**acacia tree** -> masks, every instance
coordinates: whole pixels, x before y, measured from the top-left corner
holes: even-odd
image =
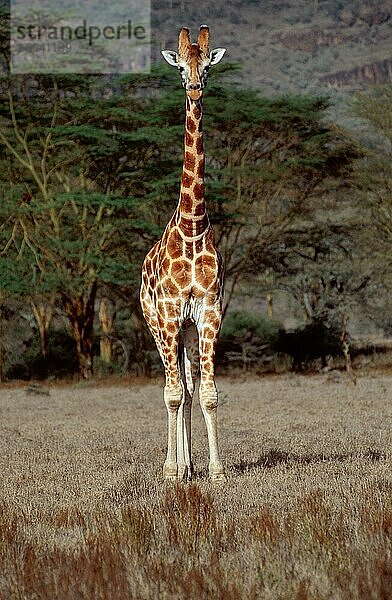
[[[347,134],[323,123],[324,116],[329,101],[324,98],[300,97],[288,97],[272,100],[261,98],[253,91],[237,91],[233,102],[232,94],[220,87],[211,97],[213,120],[211,124],[214,146],[210,175],[210,183],[214,196],[214,209],[213,214],[219,245],[223,251],[226,264],[228,283],[227,306],[239,282],[256,271],[275,269],[276,262],[281,258],[280,249],[288,231],[292,237],[295,232],[294,224],[312,216],[320,203],[320,195],[326,191],[325,182],[340,179],[357,153],[355,146]]]
[[[340,344],[340,350],[346,361],[346,371],[355,382],[355,377],[351,363],[351,340],[349,324],[352,315],[362,310],[369,287],[372,283],[372,274],[361,261],[361,253],[358,244],[359,216],[354,213],[353,217],[339,220],[338,214],[336,223],[326,220],[322,223],[316,219],[305,227],[297,227],[295,233],[287,231],[280,250],[279,273],[276,284],[291,295],[302,309],[306,325],[327,332]]]
[[[138,246],[137,230],[141,223],[132,220],[137,201],[124,192],[124,187],[119,184],[122,171],[129,167],[129,161],[117,161],[127,134],[117,130],[110,124],[110,117],[126,120],[120,109],[103,100],[94,105],[95,114],[89,114],[89,88],[80,80],[76,98],[74,84],[72,95],[67,96],[66,82],[62,82],[61,90],[55,80],[50,88],[46,80],[39,89],[25,90],[31,82],[19,80],[2,93],[8,100],[2,104],[0,138],[10,165],[3,187],[8,187],[7,206],[8,213],[3,219],[5,242],[2,253],[12,254],[17,261],[25,263],[25,270],[34,269],[41,288],[48,293],[57,295],[69,320],[76,345],[81,375],[88,378],[92,372],[93,324],[98,283],[115,279],[117,284],[133,283],[135,274],[130,251]],[[42,309],[42,302],[40,309],[35,311],[35,317],[42,320],[48,313]],[[11,192],[14,180],[18,181],[18,194]],[[126,237],[131,229],[133,234],[130,242]],[[99,117],[101,126],[95,125]]]
[[[122,289],[133,312],[137,315],[137,293],[140,264],[147,249],[161,232],[177,201],[183,148],[183,94],[172,74],[163,69],[146,76],[125,77],[101,80],[77,77],[16,79],[3,86],[0,108],[0,142],[5,150],[6,167],[1,177],[9,211],[3,222],[8,236],[2,248],[25,264],[25,277],[34,270],[35,278],[30,297],[40,301],[35,318],[47,319],[54,298],[68,317],[77,347],[81,374],[86,377],[91,375],[95,298],[115,297],[114,290]],[[238,284],[254,270],[271,266],[284,233],[298,216],[311,210],[309,201],[329,172],[341,173],[342,165],[350,160],[349,144],[342,134],[320,124],[327,103],[323,100],[294,98],[272,101],[260,98],[257,94],[212,82],[207,97],[207,197],[219,244],[225,256],[228,279],[228,304]]]
[[[7,312],[7,307],[11,298],[20,297],[24,296],[27,292],[29,287],[24,276],[25,275],[20,269],[17,263],[3,252],[0,252],[0,382],[3,381],[6,350],[4,338],[4,325]],[[0,225],[0,247],[3,247],[3,229]]]

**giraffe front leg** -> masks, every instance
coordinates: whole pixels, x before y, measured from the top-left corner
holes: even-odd
[[[208,437],[210,458],[209,465],[209,472],[211,480],[216,482],[225,481],[226,477],[224,468],[220,458],[217,428],[217,417],[218,395],[215,385],[213,387],[210,385],[200,384],[200,403],[206,424]]]
[[[178,473],[177,454],[177,432],[179,413],[179,409],[183,402],[184,390],[181,380],[176,381],[170,381],[165,385],[164,392],[164,399],[168,414],[168,436],[167,455],[163,469],[163,474],[165,479],[177,480]]]
[[[191,409],[192,399],[189,395],[188,391],[184,389],[184,400],[179,409],[177,417],[177,477],[179,481],[186,482],[191,481],[193,474],[193,466],[191,460]]]
[[[185,399],[185,391],[181,376],[178,359],[179,341],[180,332],[176,322],[173,320],[177,327],[176,330],[161,336],[161,343],[160,350],[165,369],[166,384],[164,390],[164,401],[167,409],[168,417],[168,437],[167,454],[163,470],[163,474],[166,479],[177,480],[179,476],[178,467],[178,446],[177,442],[178,424],[182,416],[182,409]]]
[[[200,379],[199,400],[206,424],[208,437],[210,458],[209,467],[210,479],[216,482],[221,482],[226,480],[225,470],[221,461],[219,451],[217,425],[217,417],[218,395],[214,378],[214,367],[215,351],[218,333],[217,331],[213,337],[213,328],[207,328],[207,330],[201,331],[200,340]]]

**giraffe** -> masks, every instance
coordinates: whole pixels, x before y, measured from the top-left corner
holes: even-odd
[[[184,155],[179,202],[161,238],[148,253],[143,264],[140,297],[143,314],[154,339],[164,366],[165,374],[164,399],[168,415],[168,435],[167,454],[163,469],[164,479],[187,481],[193,477],[193,466],[191,458],[191,406],[197,380],[199,376],[199,400],[206,424],[210,456],[209,467],[210,479],[222,482],[226,477],[219,453],[217,430],[217,412],[218,398],[214,375],[214,359],[222,317],[223,283],[223,260],[215,246],[213,230],[206,209],[204,189],[204,154],[202,124],[202,98],[209,68],[219,62],[226,51],[221,47],[209,52],[209,27],[201,25],[197,43],[191,43],[189,29],[184,27],[179,34],[178,52],[162,51],[164,59],[179,70],[186,97],[186,109]]]

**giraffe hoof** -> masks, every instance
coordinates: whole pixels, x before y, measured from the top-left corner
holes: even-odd
[[[178,481],[183,482],[185,482],[184,483],[188,481],[188,469],[187,465],[178,465],[177,477]]]
[[[166,464],[166,462],[163,468],[163,475],[165,480],[168,480],[177,481],[177,465],[175,464]]]
[[[213,483],[223,483],[227,481],[227,478],[225,473],[223,472],[217,472],[215,473],[210,473],[210,478]]]
[[[185,465],[178,465],[178,469],[177,476],[178,481],[185,483],[190,482],[193,478],[193,466],[191,465],[187,465],[183,464]]]

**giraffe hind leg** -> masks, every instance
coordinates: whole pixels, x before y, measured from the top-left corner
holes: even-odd
[[[177,424],[177,449],[178,479],[184,481],[188,481],[192,479],[193,475],[193,465],[191,457],[191,414],[192,404],[199,367],[198,333],[196,327],[193,322],[187,321],[182,328],[181,371],[181,375],[185,392],[182,404],[179,409]]]
[[[183,363],[184,383],[190,397],[193,398],[196,382],[199,372],[199,338],[196,326],[192,321],[187,321],[183,326],[182,330],[183,350]]]

